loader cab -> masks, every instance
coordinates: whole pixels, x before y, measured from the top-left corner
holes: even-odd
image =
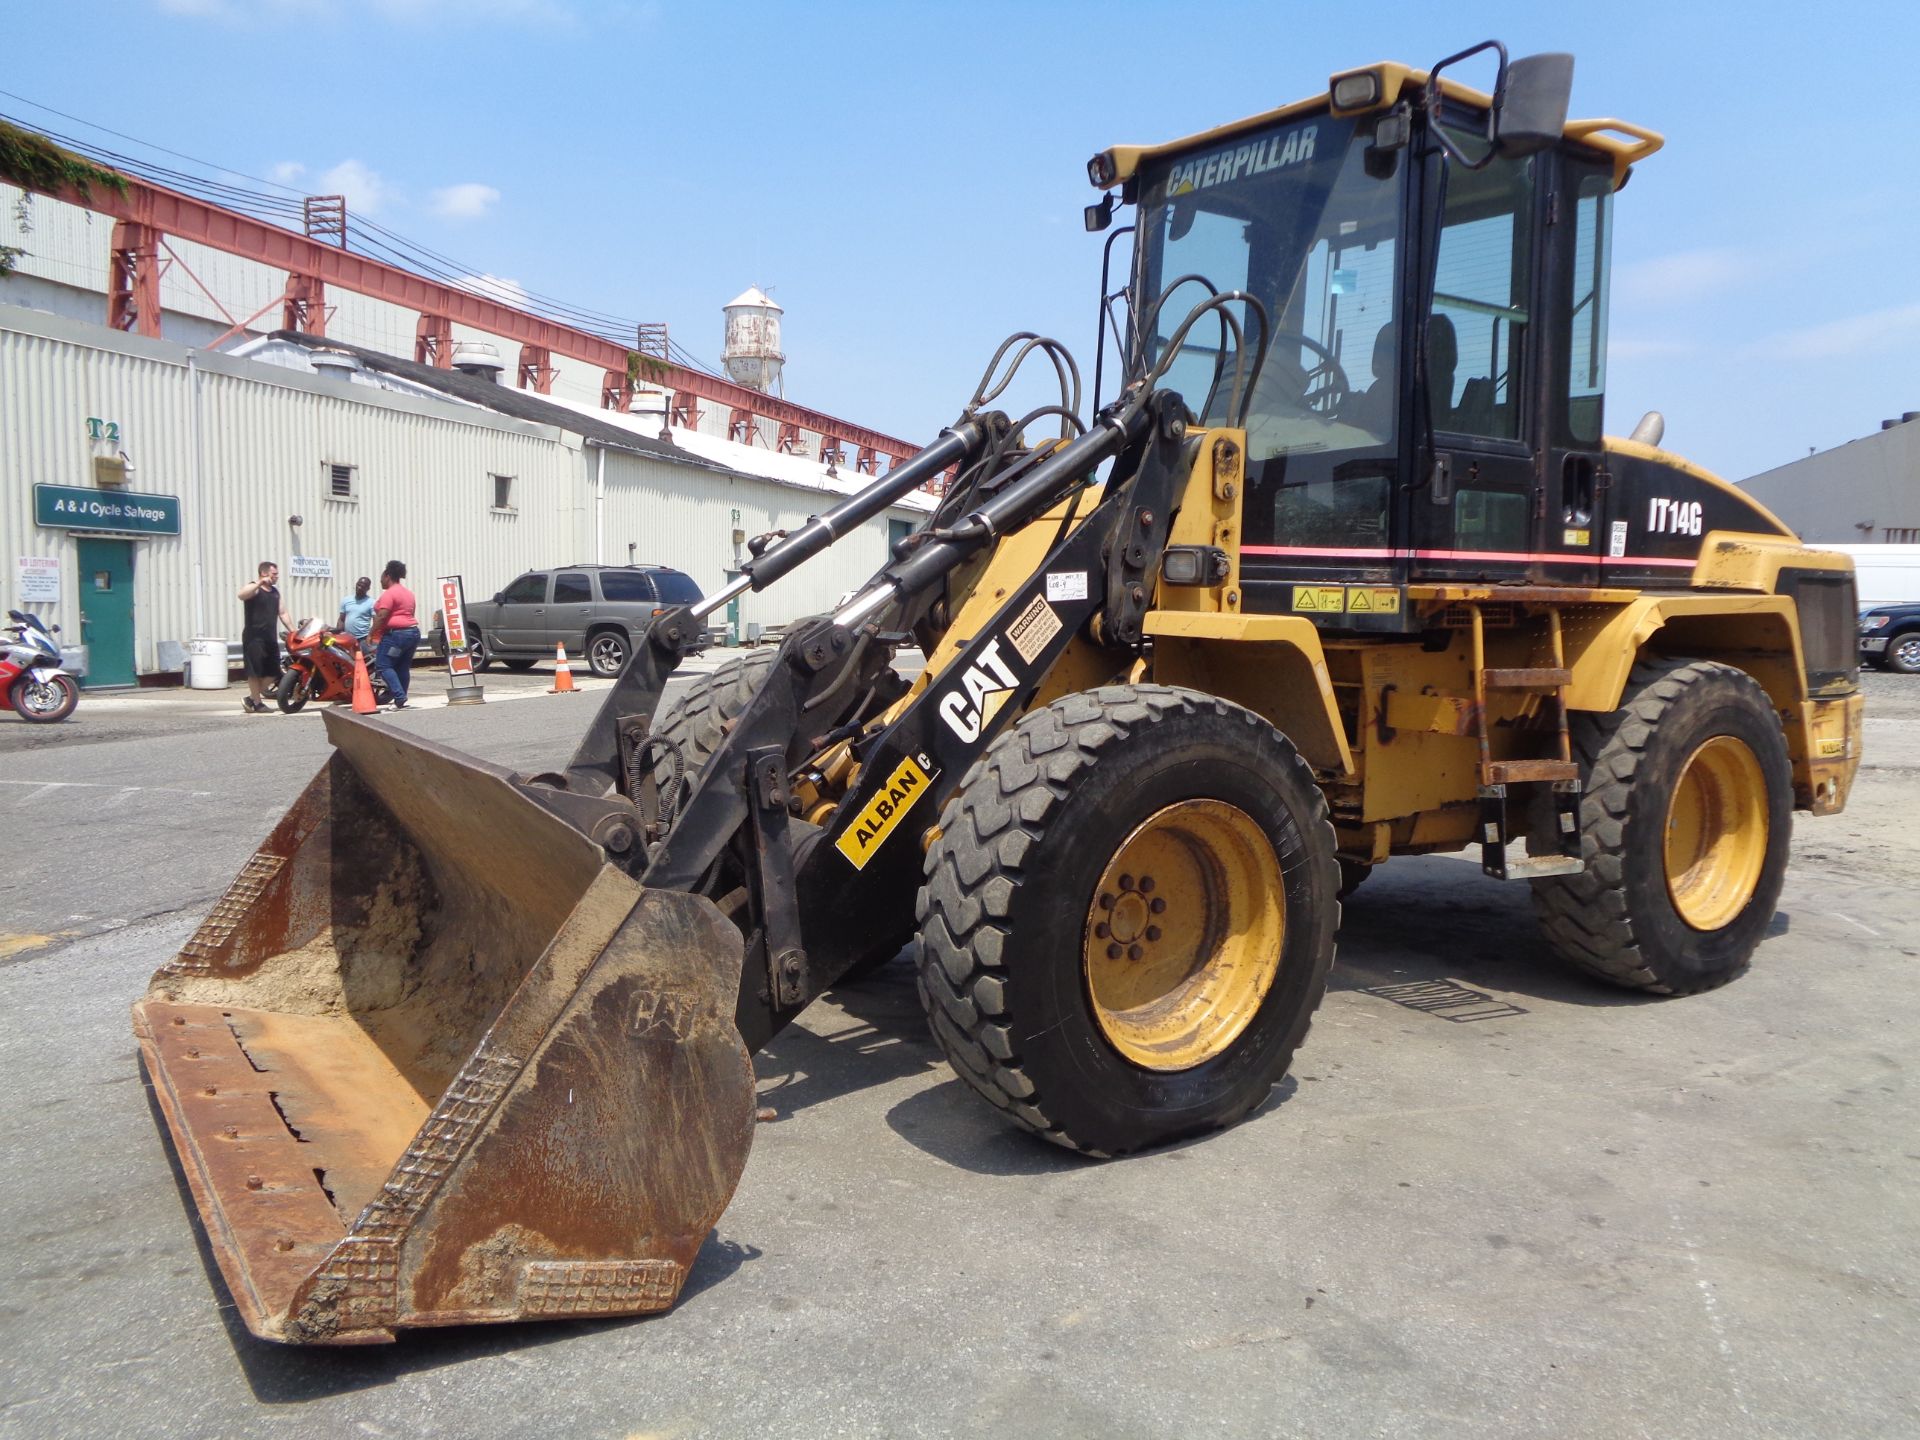
[[[1611,537],[1602,449],[1611,206],[1626,154],[1649,153],[1659,139],[1634,129],[1624,144],[1580,121],[1528,153],[1495,153],[1487,135],[1488,97],[1447,83],[1435,116],[1423,102],[1427,76],[1397,66],[1376,66],[1367,101],[1343,111],[1328,95],[1174,145],[1095,158],[1139,205],[1131,295],[1137,327],[1152,310],[1138,299],[1174,292],[1134,342],[1136,362],[1154,363],[1193,304],[1210,292],[1246,290],[1269,316],[1266,356],[1258,362],[1258,324],[1249,317],[1242,337],[1210,319],[1191,334],[1165,380],[1207,424],[1229,424],[1244,407],[1249,471],[1240,559],[1245,608],[1269,612],[1313,609],[1311,580],[1395,584],[1432,580],[1597,583]],[[1394,628],[1397,616],[1344,617],[1359,629]],[[1433,131],[1436,122],[1454,143],[1452,158]]]

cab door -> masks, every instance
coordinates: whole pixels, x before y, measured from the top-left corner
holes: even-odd
[[[1495,158],[1478,172],[1455,164],[1446,177],[1446,197],[1438,232],[1432,303],[1426,319],[1425,380],[1432,411],[1433,448],[1429,465],[1412,490],[1410,574],[1416,579],[1498,580],[1538,576],[1537,525],[1541,474],[1536,394],[1539,196],[1536,157]]]
[[[1572,563],[1556,566],[1567,583],[1602,584],[1610,563],[1626,558],[1627,518],[1616,512],[1602,442],[1605,381],[1613,177],[1610,162],[1569,152],[1552,157],[1557,163],[1546,258],[1553,332],[1543,338],[1547,356],[1546,419],[1549,441],[1541,548]]]

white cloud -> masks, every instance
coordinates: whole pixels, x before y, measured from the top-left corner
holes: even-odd
[[[445,218],[467,220],[482,218],[501,197],[500,192],[493,187],[481,183],[467,182],[437,189],[432,196],[432,207],[435,213]]]
[[[349,212],[371,217],[398,198],[398,191],[375,171],[358,160],[350,159],[341,162],[319,176],[316,193],[345,195]]]
[[[303,163],[295,161],[283,161],[275,164],[268,170],[268,178],[282,185],[292,185],[305,175],[306,167]]]
[[[1912,334],[1920,324],[1920,303],[1887,308],[1820,324],[1779,332],[1754,343],[1749,350],[1764,357],[1797,360],[1819,360],[1859,357],[1910,346]]]
[[[1619,268],[1615,278],[1615,298],[1626,304],[1662,305],[1689,301],[1739,285],[1760,272],[1759,256],[1731,248],[1705,248],[1649,259]]]
[[[457,286],[510,306],[524,308],[529,305],[529,296],[520,283],[512,279],[483,273],[463,275],[453,283]]]

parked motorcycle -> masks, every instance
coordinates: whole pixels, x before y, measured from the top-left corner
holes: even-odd
[[[31,723],[61,722],[73,713],[79,697],[78,683],[62,669],[63,662],[58,645],[52,637],[61,629],[56,625],[50,630],[37,616],[10,609],[4,649],[0,657],[0,709],[12,709]]]
[[[360,642],[346,631],[329,629],[320,620],[306,620],[285,639],[289,658],[275,692],[276,703],[283,713],[296,713],[310,701],[349,703],[352,698],[355,653]],[[376,703],[386,703],[384,686],[370,674]]]

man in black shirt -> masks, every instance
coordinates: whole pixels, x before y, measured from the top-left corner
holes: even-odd
[[[242,636],[243,661],[249,692],[242,706],[249,713],[266,713],[268,709],[263,697],[270,681],[276,683],[281,675],[279,629],[291,630],[292,622],[277,587],[278,566],[270,561],[261,561],[258,567],[258,578],[237,591],[245,606],[245,623]]]

